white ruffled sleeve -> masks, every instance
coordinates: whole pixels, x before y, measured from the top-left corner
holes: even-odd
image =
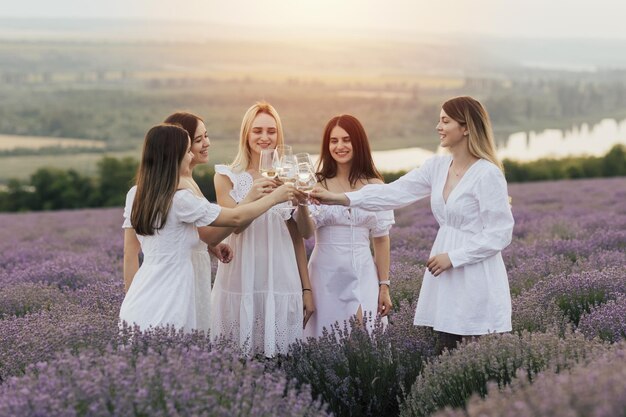
[[[210,225],[219,215],[221,211],[221,207],[219,205],[211,203],[204,198],[197,197],[189,190],[179,190],[175,195],[174,201],[172,209],[174,210],[177,217],[182,223],[191,223],[198,227]]]
[[[245,194],[243,197],[238,191],[240,187],[237,187],[238,181],[237,175],[226,165],[218,164],[214,166],[216,174],[227,176],[233,185],[233,188],[229,192],[230,197],[238,204],[245,198]]]
[[[133,227],[131,223],[131,215],[132,207],[134,200],[136,192],[137,186],[134,186],[127,192],[125,206],[123,215],[124,217],[122,228],[127,229],[132,229]]]
[[[501,251],[511,243],[514,222],[508,198],[507,184],[503,174],[497,167],[491,166],[483,176],[479,179],[474,191],[479,207],[479,215],[483,230],[470,238],[463,247],[452,250],[448,254],[453,266],[458,267],[479,262]]]
[[[393,210],[387,210],[375,212],[376,218],[377,219],[376,226],[370,230],[370,236],[374,238],[378,237],[387,236],[392,226],[395,222],[394,214]]]
[[[346,193],[346,196],[349,198],[351,207],[358,207],[369,211],[390,210],[401,208],[414,202],[431,194],[432,175],[435,168],[435,157],[431,157],[420,167],[412,170],[392,183],[386,184],[369,184],[357,191]]]

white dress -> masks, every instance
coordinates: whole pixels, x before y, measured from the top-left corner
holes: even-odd
[[[227,264],[219,264],[211,296],[211,334],[213,338],[223,336],[237,343],[248,355],[261,354],[270,357],[278,353],[286,353],[290,344],[302,337],[303,309],[301,283],[292,240],[285,221],[291,217],[291,212],[274,207],[251,223],[242,233],[229,236],[225,242],[230,245],[234,253],[233,260]],[[226,175],[234,185],[229,195],[237,202],[242,201],[250,190],[253,182],[252,176],[246,172],[235,173],[226,165],[215,165],[216,175]]]
[[[211,224],[220,214],[220,207],[196,196],[190,190],[180,190],[175,193],[164,227],[151,236],[137,235],[144,256],[142,264],[134,277],[131,285],[127,292],[120,309],[120,320],[136,324],[143,329],[153,326],[171,325],[187,332],[198,328],[195,281],[192,254],[199,241],[197,227]],[[130,220],[132,206],[137,187],[133,187],[127,194],[123,228],[132,228]]]
[[[449,195],[446,203],[443,198],[443,190],[452,160],[452,156],[436,156],[426,161],[422,167],[411,171],[393,183],[385,185],[367,185],[357,192],[346,193],[352,206],[371,210],[398,209],[430,194],[432,211],[440,227],[431,251],[431,256],[447,252],[454,267],[435,277],[426,269],[417,305],[414,324],[433,327],[435,330],[460,335],[480,335],[495,332],[511,331],[511,301],[507,274],[500,252],[511,242],[514,223],[509,202],[506,181],[498,167],[486,160],[480,159],[470,167]]]
[[[344,321],[355,315],[360,306],[364,316],[375,318],[377,314],[379,287],[379,278],[370,247],[370,237],[387,236],[394,221],[393,211],[370,212],[357,208],[350,209],[342,206],[311,206],[309,210],[315,224],[315,245],[309,261],[309,274],[315,305],[315,312],[311,317],[304,332],[305,337],[320,337],[325,326],[328,330],[337,320],[342,328]],[[373,320],[368,322],[368,326],[372,328]]]
[[[199,239],[198,241],[192,248],[192,253],[191,257],[194,273],[196,308],[196,329],[201,330],[208,334],[210,328],[210,310],[211,288],[211,276],[212,272],[211,263],[211,258],[208,252],[208,245]]]

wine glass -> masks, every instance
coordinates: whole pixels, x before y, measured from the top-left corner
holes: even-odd
[[[278,178],[284,183],[293,185],[296,183],[298,175],[298,169],[297,160],[293,154],[285,154],[280,158],[280,166],[278,170]],[[289,210],[294,209],[293,202],[289,201],[282,207]]]
[[[317,182],[316,177],[311,165],[307,162],[303,163],[298,163],[298,175],[296,183],[296,188],[303,191],[307,194],[307,202],[299,204],[304,205],[309,204],[309,200],[308,196],[313,189]]]
[[[274,149],[265,149],[261,151],[260,157],[259,170],[262,176],[266,178],[272,179],[276,178],[278,172],[278,168],[280,165],[280,161],[278,156],[278,152]]]
[[[312,169],[314,165],[311,157],[309,153],[298,153],[295,155],[298,163],[299,164],[307,163]]]
[[[278,155],[278,158],[281,159],[286,155],[293,155],[292,147],[289,145],[279,145],[276,147],[276,151]]]

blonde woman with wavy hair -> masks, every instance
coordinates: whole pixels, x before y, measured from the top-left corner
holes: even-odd
[[[487,112],[479,102],[470,97],[456,97],[445,102],[442,106],[436,128],[440,138],[441,146],[449,151],[449,155],[434,156],[420,167],[411,171],[393,183],[368,185],[355,192],[333,193],[317,187],[311,195],[322,203],[344,205],[374,211],[401,208],[429,195],[433,214],[440,226],[429,257],[425,262],[427,267],[419,295],[414,321],[415,325],[432,327],[440,335],[440,348],[452,348],[464,337],[474,337],[490,333],[511,331],[511,301],[507,273],[500,253],[511,241],[514,222],[508,200],[507,185],[500,162],[496,156],[491,125]]]
[[[269,211],[252,222],[237,229],[226,241],[236,254],[229,264],[219,264],[211,298],[211,337],[225,337],[239,344],[246,354],[270,357],[287,352],[289,345],[302,337],[303,329],[314,310],[313,301],[307,268],[307,260],[303,241],[290,211],[276,208]],[[276,180],[264,178],[258,173],[261,150],[275,148],[283,143],[283,130],[279,115],[270,103],[260,102],[250,107],[244,115],[241,126],[238,154],[230,165],[216,165],[214,180],[218,203],[224,207],[244,206],[266,195],[270,195],[278,185]]]
[[[253,125],[259,114],[265,114],[271,117],[275,126],[273,131],[276,137],[274,148],[284,144],[283,130],[281,120],[277,112],[273,106],[266,102],[257,102],[248,109],[244,115],[240,131],[240,136],[238,152],[234,160],[229,166],[233,171],[240,172],[250,166],[253,153],[253,151],[248,139],[253,129],[258,129],[258,126],[254,127]]]

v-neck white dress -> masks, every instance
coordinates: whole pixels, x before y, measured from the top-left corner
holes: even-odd
[[[289,345],[302,337],[303,310],[302,289],[293,243],[285,221],[291,217],[291,212],[275,206],[253,221],[242,233],[230,235],[225,241],[232,247],[234,254],[233,260],[227,264],[219,263],[213,290],[211,294],[211,334],[212,338],[225,337],[237,343],[249,355],[261,354],[267,357],[287,353]],[[237,203],[243,200],[251,189],[253,182],[252,176],[247,172],[235,172],[225,165],[215,165],[216,175],[223,175],[229,178],[233,185],[230,195]]]
[[[347,193],[351,206],[373,211],[401,208],[429,195],[431,199],[431,209],[440,227],[431,251],[431,256],[447,252],[454,267],[435,277],[426,269],[415,313],[414,324],[432,327],[436,330],[459,335],[478,335],[511,330],[511,301],[508,279],[501,252],[511,242],[514,223],[508,198],[507,185],[504,176],[497,166],[481,158],[469,168],[444,202],[443,192],[452,160],[452,156],[435,156],[426,161],[420,168],[411,171],[393,183],[367,185],[358,191]]]

